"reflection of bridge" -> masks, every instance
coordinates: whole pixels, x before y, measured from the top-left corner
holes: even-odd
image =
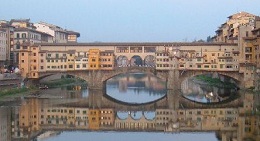
[[[141,72],[155,75],[163,80],[167,81],[167,88],[170,89],[174,89],[176,90],[181,88],[181,83],[186,79],[197,75],[206,74],[217,74],[230,77],[230,78],[234,79],[238,86],[243,88],[244,86],[243,75],[238,72],[224,71],[217,71],[195,70],[157,70],[153,67],[139,67],[135,66],[137,67],[119,67],[113,70],[78,70],[61,72],[67,74],[72,75],[87,81],[88,83],[88,87],[91,89],[103,89],[104,85],[104,84],[108,79],[120,74],[139,72]],[[62,73],[59,71],[60,72],[55,72],[51,71],[53,72],[43,72],[39,73],[39,77],[41,78],[57,73]]]
[[[192,116],[198,117],[209,116],[206,114],[201,112],[203,116],[199,114],[197,116],[197,111],[217,111],[215,110],[224,111],[234,111],[234,115],[221,115],[224,116],[231,116],[238,115],[237,109],[243,107],[243,101],[244,97],[237,99],[228,103],[217,104],[211,105],[207,104],[203,104],[192,102],[182,97],[177,93],[170,90],[166,96],[162,98],[151,103],[145,103],[137,105],[123,103],[105,96],[102,90],[89,90],[89,96],[85,99],[72,100],[72,102],[62,100],[61,102],[65,102],[65,104],[61,104],[57,107],[51,107],[46,109],[59,109],[60,106],[63,110],[67,109],[65,107],[72,112],[70,116],[74,114],[80,116],[76,111],[81,110],[89,109],[89,111],[95,111],[112,110],[113,120],[113,126],[108,126],[101,124],[98,129],[110,130],[131,131],[171,131],[176,130],[171,128],[178,125],[176,124],[185,124],[182,130],[200,131],[202,130],[200,126],[197,128],[193,128],[192,123],[193,122],[197,121],[197,119],[191,121],[188,117],[191,111],[195,111]],[[91,129],[93,124],[89,120],[86,126],[76,124],[86,121],[83,119],[75,119],[75,124],[77,125],[64,124],[64,120],[58,118],[47,118],[48,123],[45,124],[41,127],[46,130],[51,129],[69,130],[82,129]],[[184,115],[179,115],[178,112],[187,112],[187,119],[178,121]],[[62,120],[62,124],[57,125],[49,124],[53,122],[55,124],[58,120]],[[215,129],[212,127],[207,128],[205,124],[205,130],[211,130]],[[148,112],[152,113],[152,115],[147,115]],[[98,118],[102,118],[104,115]],[[236,127],[232,127],[232,131],[233,129]],[[75,108],[75,111],[72,110]]]
[[[205,104],[191,101],[182,96],[179,91],[168,90],[166,95],[163,97],[154,101],[145,103],[136,104],[132,103],[128,103],[117,100],[109,96],[107,96],[103,90],[89,90],[89,95],[87,99],[81,99],[74,103],[66,104],[67,106],[78,107],[102,108],[112,108],[116,111],[141,111],[139,110],[148,111],[154,111],[157,109],[163,109],[167,108],[174,109],[179,109],[186,108],[184,109],[203,108],[219,108],[230,107],[234,108],[241,107],[243,102],[243,96],[237,98],[227,102],[223,102],[218,104],[214,103],[215,104]]]

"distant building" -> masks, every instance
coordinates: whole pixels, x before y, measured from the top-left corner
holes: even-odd
[[[36,28],[36,30],[49,34],[52,36],[53,36],[53,42],[56,43],[62,43],[73,42],[77,42],[77,38],[81,35],[79,33],[72,31],[68,31],[58,26],[51,24],[43,22],[38,22],[40,23],[35,23],[34,25]]]
[[[228,17],[228,21],[221,25],[217,31],[216,32],[216,36],[213,37],[213,42],[236,43],[238,44],[238,51],[234,51],[238,54],[237,62],[239,63],[239,72],[243,74],[245,76],[244,78],[244,82],[253,78],[258,78],[256,79],[260,80],[260,47],[259,49],[260,43],[260,17],[246,12],[239,12]],[[255,86],[256,89],[260,89],[260,85],[256,81],[252,81],[249,83],[245,83],[250,86]]]
[[[228,21],[224,23],[220,26],[218,30],[216,30],[216,35],[217,36],[213,37],[213,41],[216,42],[234,43],[237,43],[239,34],[239,27],[245,25],[252,26],[254,25],[254,21],[256,16],[252,14],[245,12],[241,12],[234,14],[228,17]]]
[[[30,24],[30,19],[11,19],[9,23],[10,25],[15,27],[16,28],[36,28],[32,26],[34,25],[31,23]]]

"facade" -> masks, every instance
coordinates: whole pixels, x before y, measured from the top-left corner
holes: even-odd
[[[24,54],[25,56],[20,55],[18,59],[21,59],[20,68],[22,76],[30,78],[39,78],[39,73],[50,72],[89,70],[114,70],[118,67],[153,67],[159,71],[164,71],[176,69],[184,71],[189,70],[217,71],[222,72],[237,72],[244,76],[244,80],[246,83],[247,87],[251,87],[255,84],[254,79],[254,70],[257,59],[249,60],[249,56],[251,57],[256,56],[255,51],[255,45],[251,44],[249,45],[250,42],[244,42],[242,50],[237,44],[223,43],[168,43],[167,47],[165,43],[94,43],[48,44],[33,44],[26,46],[25,45],[21,47],[20,53]],[[150,51],[146,51],[148,47]],[[250,60],[252,63],[246,62]],[[140,64],[134,64],[136,63],[142,63]]]
[[[6,64],[7,56],[6,57],[7,53],[7,32],[6,34],[5,30],[0,30],[0,67],[5,65]]]
[[[7,38],[6,45],[7,43],[6,52],[5,64],[10,65],[17,66],[19,62],[19,53],[18,53],[22,45],[22,44],[27,43],[60,43],[77,42],[77,38],[81,35],[77,32],[72,31],[68,31],[57,26],[49,24],[42,22],[35,24],[31,23],[29,19],[13,19],[9,21],[1,21],[0,24],[1,24],[0,29],[1,29],[5,30]]]
[[[72,31],[68,31],[58,26],[51,24],[50,24],[43,22],[38,22],[40,23],[36,23],[33,25],[37,28],[35,29],[41,32],[46,33],[52,36],[53,38],[52,42],[55,43],[62,43],[73,42],[77,42],[77,38],[81,35],[77,32]]]
[[[233,43],[237,43],[240,35],[239,34],[239,27],[242,26],[246,25],[250,26],[254,26],[255,17],[256,17],[255,15],[245,12],[241,12],[234,14],[228,17],[228,18],[227,22],[223,23],[219,28],[220,29],[216,30],[216,35],[213,39],[214,42],[218,42]]]
[[[0,28],[0,29],[4,30],[6,33],[7,39],[6,46],[7,44],[6,51],[6,65],[8,65],[13,64],[14,56],[13,52],[14,48],[14,27],[9,24],[8,23],[7,21],[3,21],[2,23],[1,21]]]

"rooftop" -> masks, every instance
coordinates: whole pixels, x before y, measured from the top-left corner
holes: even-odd
[[[201,42],[192,43],[190,42],[91,42],[87,43],[36,43],[35,46],[163,46],[167,47],[180,46],[224,46],[222,45],[229,46],[235,46],[238,44],[234,43],[225,43]]]

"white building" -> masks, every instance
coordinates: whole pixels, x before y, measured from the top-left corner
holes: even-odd
[[[34,25],[36,28],[36,30],[49,34],[52,36],[53,36],[53,42],[56,43],[62,43],[73,42],[77,42],[77,38],[81,35],[79,33],[72,31],[67,31],[67,30],[55,25],[46,23],[44,22],[38,22],[40,23],[35,23]]]
[[[6,54],[7,48],[7,35],[5,31],[6,30],[0,30],[0,66],[3,66],[5,63],[7,57],[6,56],[7,52]]]

